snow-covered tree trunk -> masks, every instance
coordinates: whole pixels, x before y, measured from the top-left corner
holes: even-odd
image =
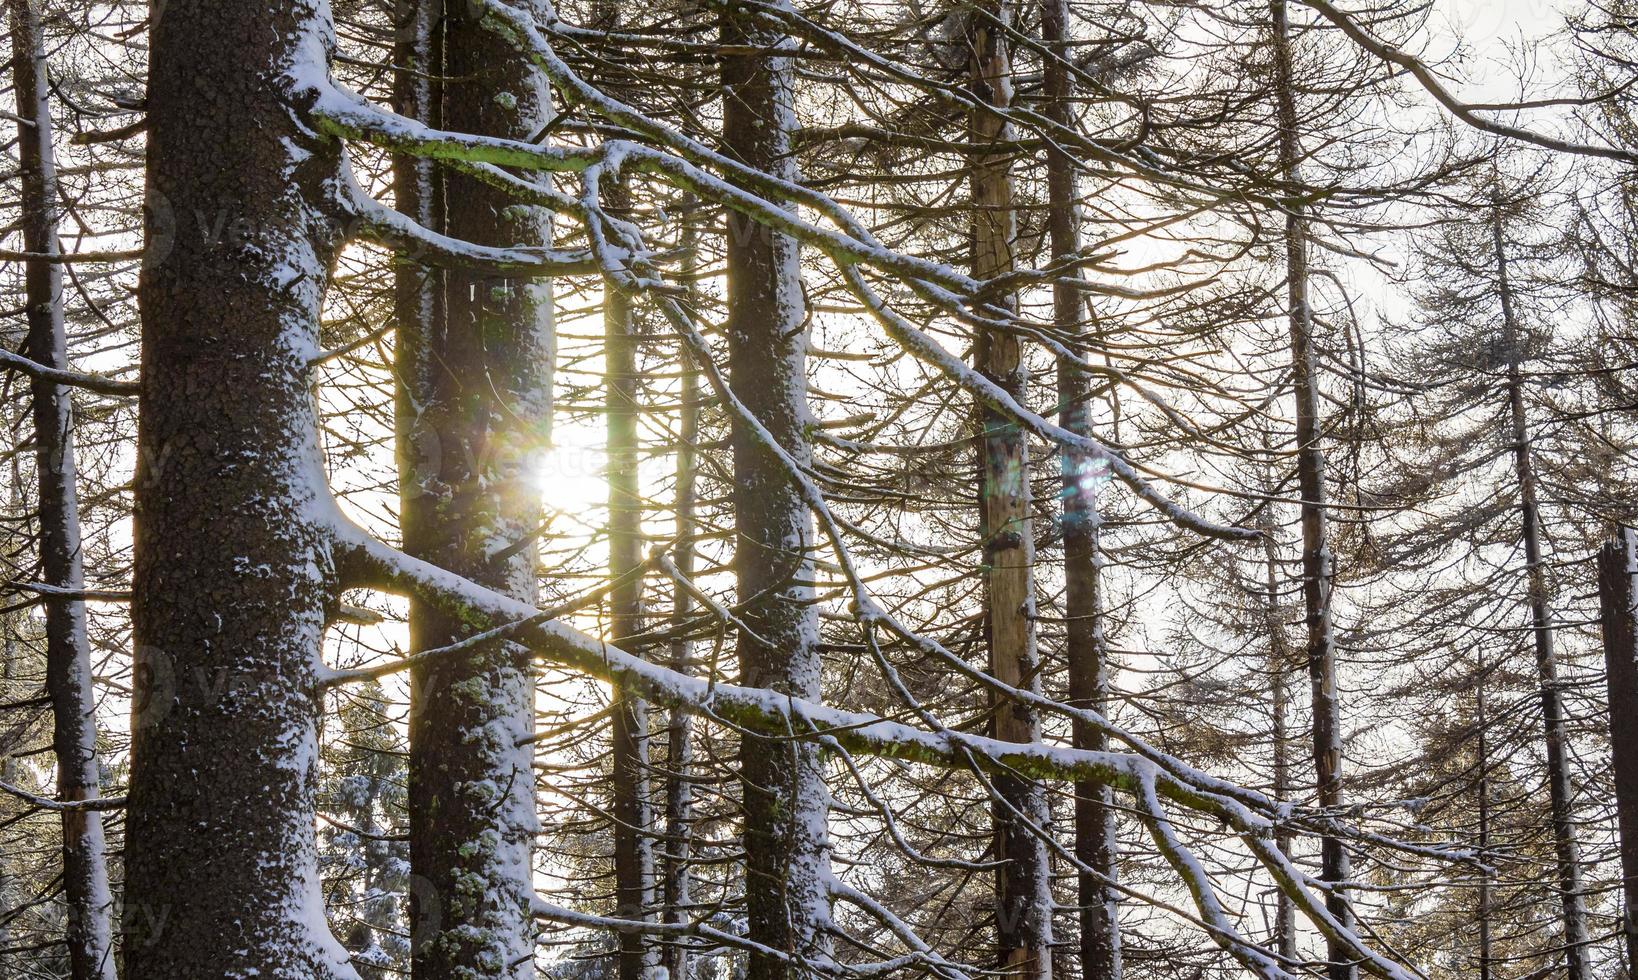
[[[533,676],[528,655],[515,645],[497,642],[458,658],[440,658],[416,671],[411,719],[409,802],[412,870],[416,876],[412,973],[419,979],[533,977],[532,847],[536,824],[531,747],[523,741],[533,731]],[[509,279],[468,269],[445,273],[444,316],[427,339],[426,391],[420,393],[412,428],[416,457],[412,491],[422,495],[404,539],[411,553],[515,598],[529,601],[535,596],[536,532],[542,517],[533,470],[549,434],[553,344],[552,291],[544,280]],[[550,92],[542,76],[481,22],[481,6],[449,3],[443,10],[443,123],[453,130],[514,139],[535,139],[551,118]],[[472,178],[446,173],[444,231],[454,238],[483,245],[545,245],[551,240],[550,216]],[[469,625],[423,605],[411,615],[411,648],[424,651],[469,635]]]
[[[317,354],[320,304],[346,219],[338,205],[339,145],[304,126],[289,102],[294,81],[327,62],[335,40],[323,0],[274,3],[169,0],[152,25],[148,90],[146,253],[140,289],[142,385],[137,457],[133,620],[135,663],[126,866],[125,976],[130,980],[254,976],[271,980],[351,980],[357,976],[326,925],[316,861],[315,828],[317,678],[326,615],[337,599],[329,503],[321,466],[309,361]]]
[[[812,515],[781,462],[741,425],[732,432],[735,586],[754,636],[741,631],[736,647],[743,684],[817,699],[821,689],[818,615],[814,604]],[[808,961],[829,959],[828,798],[821,753],[811,741],[744,737],[740,756],[746,854],[745,887],[750,940]],[[812,455],[806,376],[806,315],[798,242],[729,211],[727,250],[728,365],[733,392],[792,459],[805,466]],[[792,181],[797,177],[791,143],[793,66],[790,58],[773,52],[791,42],[767,28],[727,13],[720,28],[723,45],[771,52],[722,56],[724,151],[747,165]],[[801,972],[787,962],[752,954],[749,980],[785,980]]]
[[[604,302],[604,383],[608,463],[608,572],[613,586],[608,598],[610,639],[623,646],[641,631],[643,583],[638,571],[643,561],[642,494],[639,482],[637,327],[631,297],[606,286]],[[618,917],[635,920],[648,918],[653,896],[654,874],[648,785],[648,708],[641,698],[615,687],[612,733],[614,868]],[[646,936],[632,930],[620,934],[619,977],[623,980],[644,980],[651,963]],[[628,204],[624,189],[615,184],[605,194],[610,212],[625,218]]]
[[[1307,636],[1306,647],[1312,699],[1312,740],[1318,801],[1323,807],[1343,806],[1343,739],[1332,616],[1333,558],[1329,540],[1326,477],[1309,288],[1308,216],[1303,206],[1294,202],[1286,212],[1284,234],[1287,281],[1287,300],[1296,411],[1298,482],[1303,502],[1301,508],[1303,589]],[[1280,171],[1284,181],[1298,187],[1302,157],[1289,19],[1285,0],[1270,0],[1273,40]],[[1352,912],[1343,887],[1351,875],[1349,856],[1340,839],[1328,834],[1321,839],[1321,879],[1333,885],[1326,904],[1344,928],[1352,924]],[[1328,974],[1332,980],[1354,980],[1358,973],[1342,942],[1328,943]]]
[[[47,691],[53,710],[53,749],[57,763],[57,797],[65,801],[95,800],[100,790],[94,691],[84,601],[76,596],[45,599]],[[58,200],[45,49],[37,10],[31,0],[10,0],[13,79],[18,114],[22,233],[25,250],[33,256],[60,255],[56,217]],[[32,387],[41,566],[45,584],[72,591],[81,590],[83,579],[71,399],[67,387],[36,377]],[[65,941],[73,980],[111,980],[115,975],[112,947],[112,911],[101,813],[72,808],[62,812],[63,889],[68,910]],[[64,370],[69,368],[63,304],[62,264],[40,257],[26,263],[27,355],[38,363]]]
[[[1498,193],[1491,206],[1492,235],[1508,373],[1507,380],[1512,446],[1521,507],[1533,642],[1536,655],[1559,888],[1561,898],[1567,980],[1590,980],[1588,952],[1589,933],[1582,891],[1579,850],[1576,837],[1566,740],[1564,710],[1557,669],[1552,611],[1541,541],[1541,525],[1528,417],[1524,397],[1523,353],[1510,276],[1503,210]]]
[[[1610,739],[1620,837],[1620,853],[1624,884],[1620,931],[1624,936],[1628,964],[1638,964],[1638,712],[1632,709],[1638,705],[1638,531],[1622,527],[1599,553],[1599,573],[1602,629],[1606,668]]]
[[[979,501],[985,619],[991,673],[1005,684],[1038,693],[1042,687],[1036,647],[1033,536],[1027,436],[1013,420],[982,403],[976,408],[979,431]],[[1052,947],[1050,869],[1046,845],[1028,825],[1043,829],[1050,823],[1044,791],[1038,784],[1017,775],[1000,775],[992,780],[1000,799],[994,802],[995,855],[1003,863],[997,873],[997,934],[1000,970],[1010,977],[1050,978]],[[1009,149],[975,151],[969,162],[973,215],[973,276],[982,280],[1014,272],[1016,227]],[[983,4],[972,16],[970,29],[971,79],[975,93],[989,106],[1008,107],[1012,102],[1010,44],[1013,11],[1009,0]],[[1018,338],[1010,333],[982,328],[974,344],[974,367],[1016,400],[1023,401],[1029,376]],[[1003,698],[996,704],[991,727],[996,738],[1014,742],[1037,742],[1041,734],[1039,718],[1030,705]],[[995,113],[976,107],[970,117],[970,140],[978,148],[1009,140],[1011,128]],[[1000,301],[1015,306],[1015,295]]]
[[[1067,447],[1062,450],[1062,488],[1066,631],[1069,699],[1071,704],[1105,713],[1108,697],[1108,653],[1104,632],[1101,584],[1100,515],[1097,496],[1107,479],[1096,461],[1087,454]],[[1111,788],[1085,780],[1075,785],[1074,854],[1083,867],[1077,871],[1080,967],[1082,980],[1117,980],[1122,974],[1117,892],[1112,886],[1117,873],[1116,825]],[[1071,74],[1067,61],[1075,56],[1069,33],[1070,4],[1065,0],[1044,0],[1041,7],[1042,34],[1049,53],[1045,58],[1045,115],[1068,130],[1075,127]],[[1069,261],[1081,248],[1074,160],[1056,143],[1047,152],[1050,241],[1054,263]],[[1061,426],[1079,435],[1091,435],[1090,377],[1082,367],[1061,357],[1056,370]],[[1085,331],[1088,317],[1087,296],[1075,283],[1059,281],[1054,287],[1054,319],[1061,337],[1072,337]],[[1108,748],[1104,732],[1079,720],[1073,725],[1072,742],[1075,748],[1102,751]]]

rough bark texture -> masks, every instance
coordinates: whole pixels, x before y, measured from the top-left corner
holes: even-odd
[[[1332,615],[1333,558],[1329,542],[1325,455],[1322,438],[1309,285],[1308,222],[1304,207],[1294,204],[1286,215],[1284,232],[1287,269],[1287,299],[1297,423],[1298,484],[1301,493],[1302,561],[1308,668],[1311,683],[1313,752],[1318,804],[1325,807],[1340,807],[1344,804],[1342,727]],[[1273,33],[1280,172],[1283,181],[1299,186],[1302,154],[1293,75],[1290,30],[1285,0],[1269,0]],[[1321,880],[1336,885],[1351,877],[1350,858],[1341,841],[1332,835],[1321,838]],[[1333,939],[1328,945],[1330,980],[1353,980],[1359,974],[1346,945]],[[1352,927],[1353,915],[1344,890],[1334,886],[1327,896],[1327,908],[1344,928]]]
[[[1620,838],[1620,854],[1625,888],[1620,930],[1624,937],[1628,964],[1638,964],[1638,709],[1638,619],[1638,532],[1622,527],[1599,553],[1599,575],[1602,627],[1608,694],[1609,726]]]
[[[1009,418],[982,404],[976,409],[979,428],[980,530],[983,542],[982,577],[990,673],[1007,685],[1041,691],[1035,632],[1034,561],[1028,446],[1024,432]],[[1049,822],[1045,795],[1039,784],[1008,774],[993,779],[999,798],[993,808],[996,858],[1005,862],[997,873],[997,935],[1000,970],[1010,977],[1050,978],[1052,944],[1050,870],[1046,846],[1027,826],[1026,820],[1043,829]],[[973,208],[973,275],[981,280],[1013,272],[1016,229],[1009,151],[975,152],[969,166]],[[1011,103],[1011,65],[1005,28],[1013,18],[1009,2],[988,3],[973,20],[969,42],[972,53],[971,82],[976,95],[989,105],[1003,108]],[[981,329],[974,345],[974,367],[1018,400],[1022,399],[1029,379],[1016,335]],[[997,701],[991,726],[994,737],[1015,742],[1037,742],[1041,733],[1037,713],[1017,701]],[[970,116],[971,141],[979,148],[1009,139],[1011,129],[993,114],[978,108]]]
[[[615,585],[609,595],[610,635],[615,644],[629,650],[628,639],[642,631],[642,578],[634,574],[643,561],[642,498],[639,484],[637,326],[630,298],[614,289],[606,287],[604,317],[605,411],[608,459],[609,554],[608,573]],[[628,919],[647,919],[652,903],[654,880],[650,809],[648,802],[648,708],[642,699],[618,687],[613,692],[612,756],[613,778],[614,858],[617,916]],[[623,980],[644,980],[652,962],[646,939],[640,932],[620,933],[619,977]],[[623,189],[615,185],[606,191],[611,212],[623,218],[627,203]]]
[[[1589,935],[1581,886],[1580,860],[1572,805],[1567,756],[1564,710],[1557,671],[1553,620],[1541,542],[1541,528],[1529,426],[1524,398],[1523,355],[1510,278],[1502,206],[1498,196],[1492,207],[1494,256],[1508,362],[1508,392],[1512,447],[1520,496],[1532,631],[1540,688],[1540,698],[1562,910],[1567,980],[1590,980],[1587,950]]]
[[[126,864],[125,976],[130,980],[254,976],[279,980],[354,978],[346,953],[328,932],[319,888],[313,816],[317,758],[315,677],[335,580],[308,362],[316,354],[320,303],[342,230],[336,191],[340,149],[303,126],[289,103],[289,73],[333,48],[327,5],[315,0],[275,4],[170,0],[152,26],[149,89],[147,250],[141,282],[142,374],[136,496],[133,621],[136,661]]]
[[[57,765],[57,797],[66,801],[92,800],[100,796],[95,705],[84,601],[61,597],[45,600],[47,690],[53,709],[53,749]],[[58,203],[44,42],[38,15],[30,0],[10,0],[14,89],[19,113],[20,221],[25,251],[35,255],[60,255],[56,216]],[[81,590],[83,579],[71,403],[68,388],[37,377],[32,384],[41,563],[45,584],[69,590]],[[111,942],[112,899],[109,889],[102,816],[96,811],[65,811],[62,816],[63,888],[68,910],[65,938],[73,980],[112,980],[115,974]],[[27,354],[38,363],[64,370],[69,368],[64,322],[62,265],[37,258],[26,263]]]
[[[813,605],[812,518],[784,468],[751,434],[736,426],[732,438],[736,589],[755,637],[741,633],[736,646],[742,684],[817,699],[821,686],[817,611]],[[820,752],[813,743],[790,739],[761,740],[747,735],[741,747],[749,937],[755,942],[808,959],[828,959],[828,799]],[[727,246],[729,371],[735,394],[793,459],[804,466],[811,457],[805,357],[808,338],[797,241],[729,213]],[[724,150],[746,164],[793,180],[796,176],[790,138],[793,128],[791,59],[777,55],[735,55],[722,58]],[[729,16],[722,23],[723,44],[770,50],[788,42],[779,35]],[[802,972],[770,957],[751,956],[750,980],[783,980]]]
[[[1088,455],[1067,449],[1062,450],[1062,492],[1068,691],[1070,704],[1102,712],[1107,709],[1109,664],[1103,624],[1100,535],[1102,520],[1096,496],[1108,478]],[[1075,785],[1074,854],[1082,866],[1077,872],[1080,970],[1083,980],[1117,980],[1122,975],[1117,892],[1112,886],[1116,876],[1116,829],[1112,789],[1085,780]],[[1065,60],[1073,57],[1068,30],[1070,8],[1067,0],[1044,0],[1041,9],[1043,39],[1053,54],[1045,63],[1045,115],[1066,128],[1075,126],[1071,77]],[[1074,161],[1056,144],[1048,149],[1049,232],[1054,263],[1078,253],[1080,242]],[[1060,359],[1057,376],[1061,426],[1074,434],[1091,434],[1090,377],[1082,367]],[[1054,285],[1054,320],[1061,336],[1071,337],[1085,331],[1088,307],[1086,294],[1069,282]],[[1103,752],[1108,746],[1103,731],[1078,720],[1072,728],[1073,747]]]
[[[532,673],[526,652],[502,642],[457,658],[441,658],[415,671],[410,736],[409,800],[413,907],[412,972],[420,980],[534,976],[531,843],[536,828],[530,748],[518,744],[533,730]],[[426,339],[425,389],[417,398],[410,426],[417,459],[402,492],[421,495],[404,513],[404,540],[408,552],[515,598],[531,601],[535,594],[535,532],[542,515],[533,469],[549,435],[553,332],[550,288],[543,281],[511,280],[468,271],[445,273],[444,315]],[[473,19],[477,12],[455,3],[444,10],[443,123],[454,130],[519,139],[533,139],[550,119],[550,97],[545,83],[509,46]],[[456,174],[445,174],[445,234],[484,245],[544,244],[550,241],[550,220],[540,209],[517,205],[497,190]],[[441,646],[469,634],[470,626],[420,604],[411,609],[411,645],[417,651]]]

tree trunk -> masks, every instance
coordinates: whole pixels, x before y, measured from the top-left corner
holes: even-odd
[[[1266,593],[1265,605],[1266,627],[1270,641],[1268,661],[1272,751],[1272,794],[1276,800],[1288,800],[1292,787],[1289,751],[1287,673],[1291,664],[1291,652],[1288,646],[1280,597],[1281,581],[1274,521],[1270,519],[1263,525]],[[1283,890],[1275,889],[1275,951],[1288,962],[1296,961],[1296,922],[1294,902]],[[1283,822],[1275,831],[1275,846],[1289,858],[1291,854],[1292,835]]]
[[[692,766],[691,715],[674,707],[669,712],[665,806],[666,843],[663,888],[664,921],[671,924],[687,923],[691,901],[691,829],[692,819],[690,770]],[[675,495],[677,544],[674,563],[683,578],[693,576],[697,466],[696,444],[699,438],[699,372],[685,348],[680,355],[682,362],[679,399],[681,415],[678,436]],[[677,634],[670,647],[671,667],[681,673],[692,674],[691,642],[681,636],[694,607],[689,591],[675,586],[671,627]],[[667,944],[662,959],[670,980],[688,980],[689,948],[684,940]],[[683,233],[683,279],[691,284],[697,264],[695,227],[690,217]]]
[[[317,351],[320,304],[343,229],[334,189],[340,177],[339,146],[302,125],[288,103],[291,73],[331,46],[328,6],[318,0],[266,3],[171,0],[152,26],[147,101],[147,244],[140,291],[142,342],[133,604],[135,662],[126,869],[126,980],[256,976],[273,980],[353,980],[346,952],[327,930],[317,867],[314,820],[317,749],[315,685],[326,615],[337,599],[328,498],[321,465],[309,360]]]
[[[1327,495],[1309,288],[1308,222],[1305,207],[1293,202],[1285,217],[1288,312],[1297,421],[1298,481],[1302,497],[1303,585],[1307,635],[1307,659],[1312,695],[1312,730],[1318,804],[1331,809],[1344,805],[1342,729],[1332,617],[1333,556],[1329,544]],[[1270,0],[1273,35],[1281,178],[1293,188],[1300,186],[1300,136],[1292,67],[1291,37],[1285,0]],[[1321,880],[1334,886],[1347,882],[1351,874],[1349,855],[1340,839],[1327,835],[1321,839]],[[1345,944],[1332,939],[1328,944],[1330,980],[1354,980],[1358,973]],[[1343,888],[1333,887],[1327,895],[1327,908],[1344,928],[1352,927],[1352,911]]]
[[[1478,848],[1481,860],[1486,860],[1490,846],[1491,828],[1489,767],[1488,706],[1486,696],[1487,672],[1482,660],[1479,666],[1479,680],[1476,692],[1476,723],[1478,731],[1477,747],[1479,775],[1476,791],[1478,798]],[[1477,898],[1477,913],[1479,932],[1478,964],[1479,980],[1492,980],[1492,873],[1486,868],[1481,870]]]
[[[1041,691],[1035,632],[1034,560],[1028,445],[1024,433],[1010,418],[979,404],[979,501],[983,556],[981,571],[991,674],[1007,685]],[[1010,775],[994,777],[998,798],[993,807],[996,858],[1004,863],[997,873],[997,931],[999,967],[1003,975],[1044,979],[1051,977],[1052,906],[1047,848],[1028,824],[1043,830],[1050,821],[1043,789],[1031,781]],[[984,280],[1013,272],[1016,227],[1009,151],[979,152],[969,162],[973,212],[973,276]],[[1007,37],[1000,26],[1012,24],[1011,0],[995,0],[974,16],[970,30],[972,88],[987,105],[1006,108],[1011,102],[1011,68]],[[1029,375],[1015,334],[980,329],[974,347],[975,368],[1018,400],[1023,399]],[[1016,742],[1038,742],[1042,729],[1033,709],[1008,699],[997,701],[990,727],[995,738]],[[970,121],[970,141],[980,147],[1008,140],[1011,128],[989,111],[975,108]],[[1016,295],[1001,301],[1016,308]]]
[[[1624,937],[1628,970],[1638,969],[1638,710],[1638,625],[1638,531],[1621,527],[1612,541],[1603,546],[1599,558],[1601,617],[1606,667],[1610,735],[1620,837],[1620,852],[1624,883],[1620,931]]]
[[[1106,712],[1108,696],[1108,657],[1101,601],[1100,515],[1096,496],[1108,477],[1086,453],[1062,449],[1065,600],[1069,701],[1073,706]],[[1081,867],[1077,874],[1080,967],[1083,980],[1118,980],[1122,973],[1117,891],[1112,886],[1117,874],[1115,812],[1110,787],[1084,780],[1075,785],[1074,852]],[[1045,115],[1064,128],[1075,127],[1070,73],[1064,61],[1074,56],[1069,41],[1069,3],[1065,0],[1044,0],[1041,11],[1043,40],[1052,54],[1045,59]],[[1080,251],[1074,161],[1055,143],[1047,151],[1050,239],[1054,264],[1063,262]],[[1061,358],[1056,370],[1061,426],[1077,434],[1091,434],[1090,379],[1083,367]],[[1060,336],[1071,337],[1083,333],[1087,319],[1087,297],[1075,284],[1060,281],[1054,285],[1054,319]],[[1108,738],[1098,728],[1077,720],[1073,725],[1072,744],[1077,749],[1106,751]]]
[[[410,727],[409,820],[413,893],[412,973],[419,980],[467,976],[533,978],[532,842],[536,827],[531,746],[519,743],[533,731],[533,675],[528,654],[515,644],[499,642],[460,658],[441,658],[416,670]],[[536,552],[531,540],[542,516],[532,469],[547,441],[550,419],[553,330],[551,290],[545,281],[511,280],[469,271],[446,272],[445,315],[427,338],[426,384],[410,424],[417,461],[405,491],[420,493],[404,529],[408,552],[517,599],[534,599]],[[474,20],[481,12],[453,4],[444,10],[443,123],[454,130],[515,139],[534,139],[551,117],[550,94],[544,80],[505,43]],[[483,245],[538,245],[551,242],[550,216],[470,178],[447,173],[445,234]],[[467,625],[422,604],[411,608],[411,647],[417,651],[443,646],[470,633]]]
[[[1572,810],[1563,709],[1554,648],[1554,631],[1540,537],[1540,519],[1523,386],[1521,339],[1518,334],[1506,248],[1500,193],[1492,201],[1492,231],[1504,333],[1503,342],[1508,355],[1508,394],[1515,467],[1520,493],[1532,629],[1538,672],[1563,924],[1567,980],[1590,980],[1587,952],[1589,936],[1581,889],[1579,857]]]
[[[742,684],[816,700],[821,690],[818,617],[813,602],[812,518],[783,465],[738,425],[733,434],[736,590],[756,637],[741,632],[737,646]],[[744,737],[741,748],[749,939],[806,959],[829,960],[828,797],[820,751],[811,741]],[[729,212],[727,251],[729,369],[734,392],[799,466],[811,459],[805,361],[808,338],[797,241]],[[791,146],[793,65],[790,58],[770,53],[722,57],[724,151],[748,165],[788,179],[797,179]],[[721,22],[723,44],[770,51],[790,43],[778,33],[729,15]],[[787,980],[802,972],[788,964],[752,954],[749,980]]]
[[[609,550],[608,575],[617,583],[609,595],[610,629],[612,641],[623,649],[642,629],[642,579],[634,574],[642,563],[642,497],[639,482],[637,333],[630,298],[605,285],[604,316],[605,405],[608,463]],[[648,768],[648,710],[642,699],[618,687],[612,693],[614,704],[612,739],[614,846],[617,916],[628,919],[647,919],[652,901],[654,874],[647,782]],[[639,932],[620,933],[619,977],[623,980],[647,980],[650,958],[646,938]],[[606,195],[611,212],[623,218],[627,203],[623,187],[609,186]]]
[[[66,801],[94,800],[100,795],[95,703],[84,601],[71,596],[45,599],[47,689],[54,715],[53,748],[57,763],[57,796]],[[45,50],[37,11],[30,0],[10,0],[14,84],[18,116],[22,231],[25,251],[39,256],[60,254],[55,213],[58,202]],[[43,378],[32,380],[41,563],[45,584],[73,591],[83,588],[83,577],[70,390]],[[101,814],[95,811],[62,812],[63,888],[68,910],[65,938],[73,980],[114,980],[112,950],[112,912]],[[64,316],[62,264],[37,258],[26,264],[27,354],[40,364],[64,370],[69,368]]]

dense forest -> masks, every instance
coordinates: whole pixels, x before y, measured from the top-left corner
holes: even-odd
[[[1614,980],[1638,975],[1638,457],[1638,1],[1605,0],[0,0],[0,980],[783,980],[1326,977]]]

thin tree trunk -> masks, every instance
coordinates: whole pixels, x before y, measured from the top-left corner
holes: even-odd
[[[1101,586],[1100,515],[1096,496],[1107,477],[1085,453],[1062,449],[1064,569],[1069,700],[1073,706],[1107,711],[1109,663],[1103,624]],[[1075,785],[1074,852],[1081,867],[1077,873],[1080,969],[1083,980],[1118,980],[1122,972],[1118,911],[1115,814],[1110,787],[1084,780]],[[1043,39],[1052,55],[1045,59],[1045,114],[1062,127],[1074,127],[1072,84],[1065,60],[1074,56],[1069,41],[1069,3],[1065,0],[1044,0],[1041,10]],[[1047,152],[1050,239],[1054,264],[1066,261],[1080,251],[1074,162],[1056,143]],[[1083,367],[1061,358],[1056,368],[1061,425],[1072,433],[1091,434],[1090,379]],[[1060,336],[1071,337],[1084,332],[1088,298],[1075,284],[1058,281],[1054,286],[1054,319]],[[1078,720],[1073,724],[1072,743],[1076,749],[1106,751],[1107,739],[1101,730]]]
[[[533,978],[532,839],[537,828],[531,746],[521,743],[533,730],[533,674],[526,651],[501,642],[459,658],[443,658],[415,670],[410,730],[409,813],[412,870],[417,878],[412,974],[419,980],[442,980],[454,976]],[[534,599],[536,551],[531,538],[542,516],[532,469],[549,433],[553,344],[551,289],[545,281],[508,280],[470,271],[446,272],[445,317],[427,341],[426,390],[418,400],[413,426],[419,471],[408,481],[422,494],[404,539],[410,553],[517,599]],[[456,131],[533,140],[551,118],[550,93],[542,77],[476,19],[482,12],[451,4],[444,11],[443,123]],[[445,232],[453,237],[486,245],[545,244],[551,240],[550,218],[542,209],[518,205],[501,192],[463,175],[447,174]],[[468,626],[428,606],[411,609],[411,649],[440,647],[469,634]]]
[[[605,405],[608,463],[609,550],[608,575],[616,583],[609,596],[611,638],[622,647],[642,630],[642,579],[634,574],[642,562],[642,502],[638,468],[637,342],[636,325],[630,299],[618,290],[606,287],[604,302]],[[648,714],[646,702],[618,687],[613,691],[614,707],[612,738],[614,850],[617,914],[625,919],[647,919],[652,901],[654,874],[647,782],[648,767]],[[647,980],[650,958],[646,936],[630,931],[620,933],[619,977],[623,980]],[[611,185],[606,194],[611,212],[621,217],[627,203],[623,188]]]
[[[1574,827],[1563,709],[1554,648],[1554,630],[1540,536],[1540,520],[1527,414],[1524,401],[1521,340],[1519,336],[1508,264],[1500,192],[1492,200],[1492,233],[1508,363],[1508,392],[1514,460],[1520,495],[1533,637],[1538,671],[1559,886],[1562,908],[1567,980],[1590,980],[1587,952],[1589,935],[1581,889],[1579,854]]]
[[[1477,747],[1479,775],[1476,791],[1478,799],[1478,848],[1482,860],[1487,860],[1490,845],[1491,827],[1489,766],[1489,721],[1486,694],[1487,674],[1482,659],[1479,668],[1479,680],[1476,692],[1476,723],[1478,731]],[[1492,973],[1492,876],[1487,867],[1480,871],[1476,914],[1478,919],[1479,935],[1478,963],[1480,980],[1490,980]]]
[[[1033,573],[1035,563],[1027,438],[1013,420],[979,404],[979,501],[983,556],[981,572],[991,673],[1004,684],[1041,691],[1034,622],[1036,606]],[[1003,975],[1044,979],[1051,976],[1052,912],[1050,869],[1046,845],[1028,825],[1046,828],[1049,818],[1044,790],[1032,781],[1009,775],[993,779],[999,799],[994,802],[995,854],[1004,863],[996,874],[998,964]],[[1009,150],[979,151],[969,161],[973,214],[973,275],[984,280],[1013,272],[1016,229]],[[975,13],[970,30],[971,75],[974,91],[988,105],[1000,108],[1011,105],[1011,66],[1007,36],[1013,13],[1010,0],[996,0]],[[1029,382],[1018,337],[998,330],[979,330],[974,349],[975,368],[1020,401]],[[1010,700],[996,701],[991,726],[994,737],[1015,742],[1038,742],[1041,732],[1039,718],[1031,708]],[[1011,128],[992,113],[978,107],[970,116],[971,142],[980,147],[1007,141]],[[1001,301],[1016,308],[1015,295]]]
[[[813,602],[813,533],[810,514],[782,465],[737,425],[733,437],[736,590],[756,637],[741,632],[737,645],[742,684],[817,699],[821,688],[818,617]],[[828,796],[820,751],[813,743],[795,739],[764,740],[746,736],[741,747],[749,937],[755,942],[811,960],[829,959]],[[734,392],[789,455],[802,465],[812,457],[805,363],[808,338],[797,241],[728,212],[727,263],[729,366]],[[796,180],[791,142],[793,65],[783,54],[729,55],[722,59],[724,149],[748,166]],[[790,42],[776,33],[730,14],[721,22],[723,43],[771,51]],[[786,980],[802,973],[784,962],[752,954],[749,967],[750,980]]]
[[[1620,853],[1624,885],[1620,931],[1624,936],[1628,970],[1638,969],[1638,710],[1638,625],[1638,531],[1622,527],[1599,553],[1601,614],[1608,694],[1609,727],[1620,839]]]
[[[1297,421],[1298,481],[1302,497],[1303,578],[1307,636],[1307,658],[1312,697],[1312,735],[1318,802],[1322,807],[1339,808],[1344,804],[1342,727],[1332,615],[1333,558],[1329,542],[1324,446],[1322,441],[1309,288],[1308,222],[1305,207],[1293,202],[1285,217],[1287,297]],[[1301,145],[1293,75],[1290,29],[1285,0],[1271,0],[1281,177],[1291,187],[1300,186]],[[1340,839],[1329,835],[1321,838],[1321,880],[1333,886],[1327,895],[1327,908],[1344,928],[1352,927],[1352,910],[1342,885],[1351,877],[1349,855]],[[1344,943],[1332,939],[1328,944],[1330,980],[1354,980],[1358,972]]]
[[[91,800],[100,796],[95,701],[84,601],[74,597],[47,598],[44,603],[46,624],[46,688],[54,710],[53,748],[57,763],[57,796],[64,800]],[[22,231],[25,250],[34,255],[57,255],[60,251],[56,222],[57,188],[44,42],[37,12],[31,0],[10,0],[14,83],[18,116]],[[42,571],[47,584],[75,591],[84,587],[70,390],[45,379],[35,378],[32,387]],[[67,905],[66,941],[71,975],[76,980],[113,980],[115,973],[112,952],[112,908],[101,814],[94,811],[62,812],[63,888]],[[62,265],[38,258],[26,264],[27,354],[39,363],[66,371],[69,367],[64,322]]]
[[[255,976],[272,980],[354,980],[347,953],[327,930],[316,857],[315,825],[317,679],[323,630],[338,593],[309,362],[317,350],[320,305],[346,220],[333,189],[342,178],[339,146],[305,127],[287,103],[288,71],[325,48],[332,29],[322,0],[267,3],[171,0],[152,26],[147,104],[147,246],[140,290],[142,342],[133,600],[134,696],[126,863],[125,980]],[[211,232],[224,224],[234,230],[226,240]]]
[[[687,922],[691,900],[691,791],[690,772],[692,765],[691,715],[675,708],[669,711],[665,805],[666,838],[663,889],[664,919],[672,925]],[[697,475],[696,444],[699,438],[699,373],[686,349],[681,352],[682,367],[679,398],[681,411],[676,462],[676,545],[674,563],[682,577],[692,577],[695,559],[694,533]],[[675,587],[671,623],[675,635],[670,647],[671,668],[682,673],[692,673],[691,643],[681,635],[693,611],[692,597],[686,589]],[[667,944],[662,958],[670,980],[688,980],[689,948],[684,940]],[[685,218],[682,264],[685,282],[691,282],[696,268],[696,232],[691,218]]]
[[[1291,768],[1289,749],[1287,673],[1292,659],[1286,636],[1280,600],[1280,571],[1274,522],[1271,518],[1262,526],[1265,561],[1265,613],[1269,644],[1268,668],[1272,735],[1272,792],[1276,800],[1288,800],[1292,789]],[[1296,921],[1294,903],[1283,890],[1275,889],[1275,951],[1288,962],[1296,961]],[[1290,831],[1282,824],[1275,831],[1275,846],[1290,858],[1292,838]]]

